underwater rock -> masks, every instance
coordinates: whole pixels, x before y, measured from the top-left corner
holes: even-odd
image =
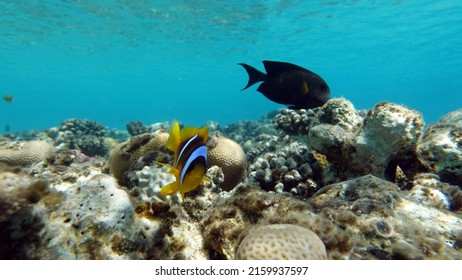
[[[400,105],[384,102],[378,104],[364,116],[354,108],[350,102],[343,98],[339,98],[330,100],[321,107],[316,109],[302,127],[294,126],[292,118],[300,119],[286,109],[285,113],[277,115],[273,120],[278,129],[283,125],[289,125],[292,130],[288,128],[282,128],[285,132],[293,134],[296,130],[307,136],[308,147],[325,156],[330,165],[324,167],[322,183],[326,184],[359,176],[369,174],[392,180],[400,179],[405,177],[397,178],[399,172],[412,176],[425,169],[418,159],[416,151],[418,142],[421,136],[424,123],[420,113]],[[403,183],[403,187],[409,183],[408,179]],[[280,121],[285,115],[288,120]],[[305,140],[299,137],[298,141]]]
[[[342,154],[342,149],[349,144],[352,139],[354,135],[346,131],[345,129],[338,125],[325,124],[321,124],[315,126],[310,129],[308,136],[308,140],[312,147],[321,153],[325,154],[329,154],[333,158],[337,157]]]
[[[459,243],[462,226],[462,220],[450,212],[417,202],[413,199],[408,199],[399,189],[396,185],[373,176],[367,175],[359,178],[327,186],[316,193],[312,200],[313,206],[318,209],[329,209],[330,215],[336,216],[345,209],[350,209],[355,218],[355,230],[358,234],[367,237],[361,243],[366,242],[362,246],[358,246],[349,258],[368,258],[373,256],[367,256],[374,252],[368,249],[372,246],[386,252],[389,258],[396,259],[406,258],[413,259],[458,259],[462,257],[462,253],[458,247],[448,246],[448,242],[454,243],[455,235]],[[415,254],[405,256],[397,253],[403,245],[396,242],[400,240],[406,240],[406,247]],[[330,244],[322,233],[320,236],[329,252]]]
[[[431,206],[436,208],[445,209],[449,209],[449,201],[445,194],[439,190],[419,185],[415,185],[412,189],[409,195],[409,199],[411,199],[423,205]]]
[[[17,166],[17,167],[26,166],[43,161],[52,160],[56,153],[54,146],[45,141],[37,140],[35,141],[31,141],[11,144],[6,147],[0,147],[0,166],[8,166],[12,167]]]
[[[327,259],[327,253],[324,245],[318,236],[310,230],[299,226],[288,224],[272,224],[274,225],[257,226],[249,230],[242,241],[239,245],[236,254],[236,259],[245,260],[320,260]]]
[[[130,195],[118,185],[115,179],[108,175],[94,171],[85,177],[80,177],[76,183],[51,186],[59,192],[61,198],[53,203],[44,199],[34,205],[33,211],[41,225],[40,230],[33,246],[28,246],[24,258],[41,259],[205,259],[205,254],[201,247],[202,241],[197,224],[177,217],[185,216],[184,211],[159,201],[147,202],[140,197],[136,198]]]
[[[38,254],[45,258],[60,259],[112,259],[125,258],[113,250],[112,240],[119,237],[136,242],[146,230],[139,227],[140,233],[132,232],[135,219],[135,211],[126,192],[120,189],[116,181],[110,176],[96,173],[80,180],[62,191],[63,200],[59,207],[52,213],[45,207],[39,210],[44,212],[46,226],[41,233],[44,239],[51,240],[47,247],[39,248]],[[133,253],[132,258],[140,258]]]
[[[450,113],[442,118],[437,122],[429,125],[425,131],[418,147],[419,154],[429,168],[440,176],[442,180],[452,184],[462,185],[462,109]]]
[[[351,146],[349,155],[351,167],[356,169],[363,174],[371,174],[383,178],[386,176],[385,172],[392,160],[396,164],[402,161],[416,158],[417,144],[420,138],[424,124],[422,115],[418,112],[399,105],[384,102],[376,105],[373,109],[369,111],[364,121],[363,127]]]
[[[92,157],[97,155],[101,156],[105,156],[108,151],[104,144],[105,128],[95,121],[83,120],[72,118],[63,121],[59,127],[49,131],[49,135],[54,138],[56,144],[62,148],[75,149],[79,150],[88,156]]]
[[[318,110],[317,109],[316,114],[312,122],[311,127],[321,124],[327,124],[341,127],[346,131],[351,132],[355,131],[362,126],[363,118],[356,110],[351,102],[343,98],[335,98],[331,99]]]
[[[424,189],[423,195],[418,196],[420,199],[425,200],[427,204],[429,203],[435,207],[446,209],[458,213],[462,208],[462,190],[460,186],[447,184],[449,183],[442,182],[438,176],[432,173],[421,173],[416,175],[412,184],[414,188],[419,187]]]
[[[332,206],[328,203],[334,202],[336,207],[343,206],[347,206],[351,207],[351,211],[357,215],[361,215],[375,213],[379,213],[383,216],[392,216],[396,207],[401,200],[399,193],[399,188],[394,184],[371,175],[367,175],[355,179],[325,186],[314,195],[312,199],[313,204],[316,208],[321,209]],[[332,201],[337,195],[337,201]]]
[[[344,179],[354,178],[361,175],[372,174],[381,178],[395,180],[398,172],[402,171],[414,174],[418,171],[421,165],[417,158],[417,144],[422,133],[423,125],[423,120],[420,113],[402,106],[385,102],[377,104],[374,109],[370,110],[361,123],[362,117],[357,113],[347,111],[355,109],[347,101],[340,99],[330,100],[321,109],[333,107],[340,110],[331,110],[337,114],[318,111],[318,122],[325,121],[331,123],[314,125],[310,129],[308,137],[309,142],[314,149],[327,156],[327,160],[332,163],[331,175],[326,177],[338,177]],[[338,106],[329,106],[330,102]],[[338,117],[345,116],[345,118]]]
[[[288,109],[286,108],[281,110],[272,120],[273,124],[276,129],[284,132],[289,135],[307,135],[312,128],[322,124],[326,125],[337,126],[348,132],[355,132],[362,124],[363,119],[356,110],[351,102],[343,98],[335,98],[329,100],[321,107],[308,110],[303,109],[299,110]]]
[[[24,259],[28,258],[27,248],[32,246],[41,237],[37,234],[43,226],[39,218],[34,213],[34,205],[49,193],[49,187],[48,182],[31,178],[24,174],[7,171],[0,171],[0,259]]]

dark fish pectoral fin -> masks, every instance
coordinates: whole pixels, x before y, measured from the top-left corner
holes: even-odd
[[[241,89],[244,90],[248,88],[258,82],[265,81],[266,77],[266,74],[251,66],[243,63],[239,63],[239,65],[243,66],[247,73],[249,77],[249,79],[248,83],[245,88]]]

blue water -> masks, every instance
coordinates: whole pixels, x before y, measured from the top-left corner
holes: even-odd
[[[62,120],[73,117],[98,121],[106,126],[123,128],[129,121],[140,120],[147,124],[175,119],[190,125],[200,125],[209,119],[225,125],[240,120],[256,120],[262,115],[284,106],[272,102],[256,91],[256,86],[241,92],[247,81],[247,73],[235,63],[244,62],[262,69],[261,60],[287,61],[307,68],[321,75],[330,86],[332,97],[344,97],[352,101],[357,109],[368,109],[385,100],[408,106],[422,112],[426,123],[433,122],[446,113],[462,107],[462,1],[404,1],[317,1],[279,0],[255,1],[168,0],[162,1],[132,0],[41,0],[0,0],[0,95],[14,95],[13,104],[0,99],[0,133],[7,124],[12,131],[47,128],[59,125]]]

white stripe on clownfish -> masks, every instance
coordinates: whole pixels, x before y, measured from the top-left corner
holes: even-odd
[[[192,141],[198,137],[198,134],[195,134],[194,136],[190,138],[187,142],[182,148],[179,154],[177,159],[176,160],[174,167],[177,168],[178,166],[178,164],[183,154],[183,153],[186,149],[192,142]]]
[[[205,161],[207,161],[207,155],[206,146],[204,145],[202,145],[192,152],[188,159],[187,160],[181,171],[180,177],[180,181],[183,185],[184,178],[186,173],[193,161],[200,157],[204,157]]]

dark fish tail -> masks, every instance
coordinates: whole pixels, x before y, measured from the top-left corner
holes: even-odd
[[[241,89],[244,90],[248,88],[258,82],[267,80],[266,79],[266,74],[251,66],[243,63],[239,63],[239,65],[243,66],[245,70],[246,70],[249,77],[249,79],[248,83],[245,88]]]

